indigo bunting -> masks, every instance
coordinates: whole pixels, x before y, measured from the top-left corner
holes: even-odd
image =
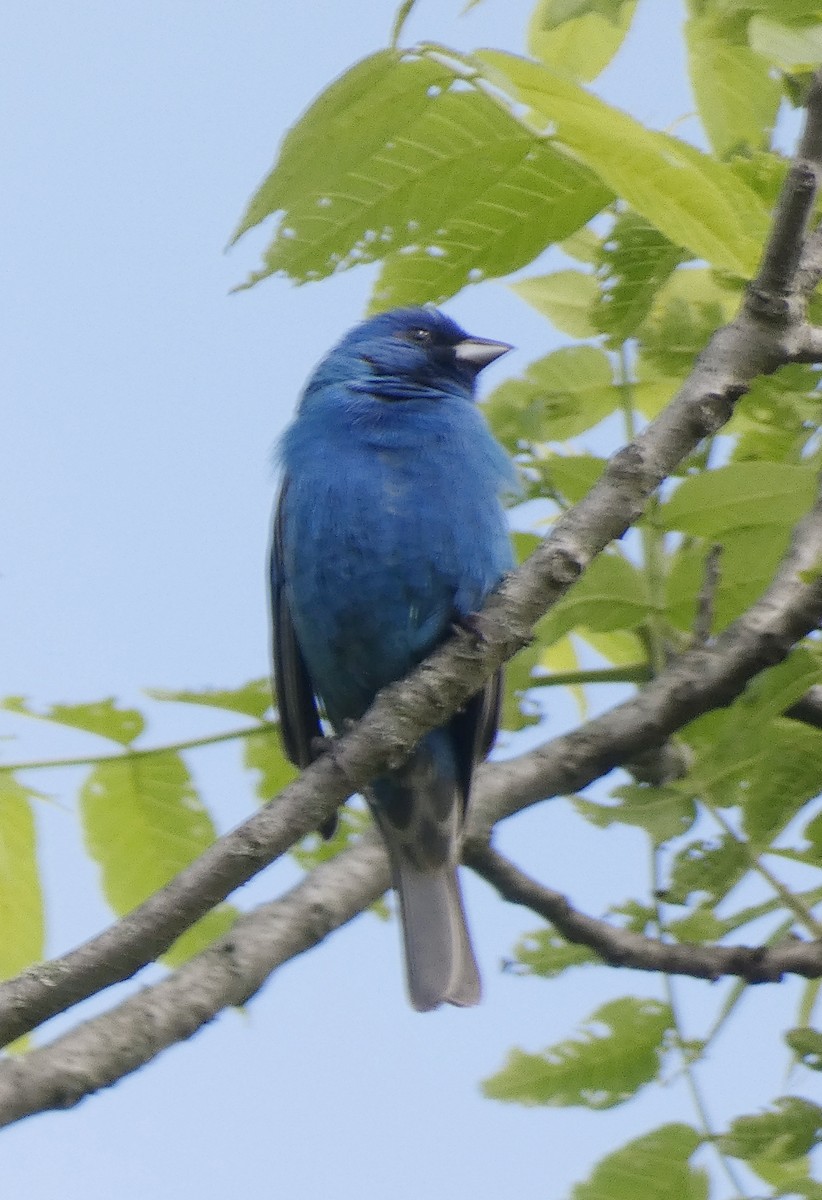
[[[434,309],[412,308],[384,312],[355,327],[321,362],[305,386],[296,418],[281,441],[282,483],[276,511],[272,548],[272,606],[276,693],[286,753],[297,766],[306,766],[322,747],[321,710],[337,733],[364,713],[381,689],[406,675],[476,611],[514,563],[500,495],[517,487],[511,461],[490,433],[473,397],[477,373],[511,348],[508,344],[469,336],[452,320]],[[466,1007],[480,1000],[480,979],[465,920],[456,868],[472,770],[491,748],[498,722],[502,680],[497,675],[444,726],[426,734],[405,765],[372,782],[365,794],[386,844],[399,900],[410,998],[415,1009],[426,1012],[445,1002]]]

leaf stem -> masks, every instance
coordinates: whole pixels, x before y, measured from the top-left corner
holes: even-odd
[[[125,749],[120,752],[102,755],[81,756],[58,759],[24,761],[8,764],[0,764],[0,772],[9,773],[28,770],[84,766],[91,766],[114,760],[137,759],[163,753],[178,752],[245,738],[264,732],[280,728],[278,722],[263,722],[257,725],[228,731],[222,733],[184,740],[169,744],[141,749]]]
[[[411,12],[415,6],[417,0],[403,0],[397,12],[393,22],[389,44],[392,49],[396,49],[404,26]]]
[[[747,1193],[732,1164],[717,1143],[717,1133],[713,1126],[696,1074],[695,1064],[685,1048],[686,1044],[675,987],[671,975],[663,971],[662,976],[667,1003],[671,1011],[682,1070],[704,1139],[712,1146],[720,1165],[739,1197],[745,1197]],[[651,869],[653,888],[656,932],[661,941],[665,937],[666,931],[663,906],[660,897],[663,886],[660,850],[654,847],[651,852]]]

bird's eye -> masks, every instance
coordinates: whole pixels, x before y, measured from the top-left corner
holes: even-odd
[[[425,344],[431,342],[432,338],[431,332],[427,329],[420,327],[414,328],[409,331],[409,336],[411,340],[421,344]]]

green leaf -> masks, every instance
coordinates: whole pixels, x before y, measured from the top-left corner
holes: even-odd
[[[539,469],[548,481],[553,491],[559,493],[571,504],[576,504],[591,490],[603,473],[608,460],[591,455],[568,455],[552,454],[539,461]]]
[[[258,775],[255,785],[255,791],[259,799],[265,803],[271,800],[300,773],[285,755],[278,732],[266,727],[248,736],[245,740],[244,758],[245,766]]]
[[[591,965],[602,965],[602,960],[590,947],[570,943],[552,929],[542,929],[525,935],[515,946],[514,955],[517,962],[526,969],[527,973],[546,978],[554,978],[572,967]]]
[[[822,1185],[810,1177],[811,1164],[808,1158],[793,1159],[786,1162],[765,1158],[751,1160],[748,1165],[752,1167],[760,1177],[774,1189],[773,1194],[778,1197],[801,1197],[805,1200],[822,1200]]]
[[[397,306],[430,302],[440,304],[467,285],[510,273],[532,262],[552,242],[560,241],[584,225],[610,201],[611,195],[589,171],[544,140],[520,144],[520,157],[509,166],[508,159],[518,143],[518,133],[512,128],[499,135],[505,139],[506,159],[495,183],[484,186],[473,165],[467,172],[465,197],[454,197],[453,209],[441,214],[438,228],[423,236],[426,227],[420,218],[414,217],[414,228],[403,240],[399,252],[375,255],[385,259],[369,305],[370,313]],[[362,247],[357,247],[357,261],[364,261]],[[430,201],[420,200],[420,204],[430,209]]]
[[[272,214],[280,215],[274,239],[265,253],[263,267],[249,278],[249,285],[277,271],[304,282],[359,263],[372,262],[404,250],[389,263],[375,290],[375,307],[443,299],[480,277],[504,274],[531,261],[549,241],[563,238],[585,223],[609,201],[610,193],[587,168],[516,122],[503,107],[432,58],[389,49],[362,61],[327,89],[286,136],[277,164],[254,196],[234,239]]]
[[[658,1074],[664,1051],[664,1036],[673,1023],[669,1006],[653,1000],[626,997],[604,1004],[586,1021],[578,1037],[554,1045],[541,1054],[530,1054],[513,1049],[503,1070],[483,1082],[483,1092],[489,1098],[522,1104],[562,1106],[583,1105],[596,1110],[610,1108],[628,1099]]]
[[[535,641],[517,654],[506,666],[503,676],[504,689],[501,719],[501,728],[509,732],[514,732],[538,723],[541,717],[534,705],[528,705],[525,699],[525,692],[539,684],[533,673],[539,659],[540,651],[539,643]]]
[[[193,785],[183,759],[174,752],[164,751],[113,759],[95,766],[80,791],[80,809],[87,851],[101,869],[103,893],[118,916],[127,913],[167,883],[212,844],[216,836],[213,823]],[[207,915],[178,940],[165,957],[172,965],[195,953],[228,929],[236,914],[228,905]]]
[[[694,534],[707,538],[717,538],[728,531],[741,527],[774,525],[793,526],[811,507],[817,487],[817,477],[813,468],[768,462],[734,464],[687,478],[679,485],[671,498],[660,505],[657,519],[665,529]]]
[[[560,243],[560,248],[565,255],[578,262],[594,266],[598,264],[601,248],[600,239],[592,229],[587,227],[582,227]]]
[[[552,322],[556,329],[576,338],[591,338],[597,333],[591,322],[590,311],[599,294],[597,281],[594,275],[575,270],[564,270],[548,275],[530,278],[511,285],[511,289],[530,305]]]
[[[591,346],[578,346],[560,349],[529,365],[523,377],[505,382],[492,392],[484,408],[496,435],[513,450],[524,440],[536,442],[563,441],[592,427],[616,408],[619,398],[613,386],[610,362],[604,352]]]
[[[692,1127],[682,1124],[671,1124],[661,1127],[619,1148],[598,1163],[587,1180],[573,1187],[572,1200],[638,1200],[639,1196],[644,1200],[708,1200],[708,1180],[704,1172],[691,1167],[689,1161],[702,1142],[701,1136]]]
[[[716,632],[724,628],[760,597],[771,582],[790,540],[790,526],[774,524],[769,526],[733,529],[721,537],[722,553],[719,565],[719,584],[715,594],[712,631]],[[681,629],[689,631],[693,629],[697,596],[703,584],[707,546],[705,542],[682,547],[675,553],[666,582],[667,615],[672,624]],[[706,512],[706,519],[709,524],[714,516]]]
[[[23,786],[9,772],[1,771],[0,776],[0,930],[0,980],[13,977],[26,967],[43,958],[45,937],[43,902],[37,860],[36,833],[31,800],[36,794]]]
[[[785,1034],[785,1041],[805,1067],[815,1071],[822,1071],[822,1033],[811,1028],[801,1027],[789,1030]]]
[[[606,805],[581,797],[574,797],[574,805],[578,812],[593,824],[601,828],[607,828],[616,823],[629,825],[645,829],[656,846],[690,830],[696,818],[696,807],[692,796],[683,790],[671,785],[659,787],[629,783],[613,789],[612,797],[618,802]]]
[[[531,17],[528,32],[528,49],[531,55],[582,80],[592,80],[606,67],[619,49],[631,24],[637,0],[540,0]]]
[[[38,712],[31,709],[23,697],[9,697],[0,702],[0,707],[22,715],[79,729],[99,735],[123,745],[130,745],[145,729],[144,719],[138,710],[119,708],[115,699],[111,698],[96,702],[75,705],[57,704],[44,712]]]
[[[261,720],[266,712],[272,707],[271,684],[269,678],[259,678],[233,689],[172,690],[164,689],[147,689],[147,694],[154,699],[167,702],[177,702],[207,706],[241,713]]]
[[[597,557],[582,577],[539,624],[539,634],[542,640],[549,643],[580,627],[600,632],[634,629],[645,620],[648,610],[647,582],[644,574],[617,552],[607,552]]]
[[[723,158],[733,152],[746,153],[767,148],[782,95],[779,83],[771,78],[767,60],[747,45],[747,25],[745,21],[731,22],[708,11],[687,21],[685,27],[689,74],[702,123],[717,154]]]
[[[592,314],[592,320],[599,331],[608,334],[613,343],[620,343],[634,335],[649,313],[657,293],[685,256],[679,246],[675,245],[639,214],[628,211],[619,214],[610,233],[602,244],[598,265],[600,278],[604,286]]]
[[[814,22],[803,27],[789,26],[763,16],[754,16],[749,23],[749,36],[751,48],[759,54],[786,71],[810,70],[822,63],[822,27],[819,22],[819,13],[817,5]]]
[[[602,181],[673,242],[713,265],[745,278],[753,276],[767,232],[769,214],[757,195],[726,166],[671,136],[645,129],[640,123],[541,65],[498,51],[481,51],[474,57],[487,68],[494,84],[510,90],[517,100],[530,107],[529,124],[540,132],[549,132],[599,175]]]
[[[690,843],[676,854],[671,864],[669,882],[665,895],[672,903],[685,904],[692,895],[703,895],[714,903],[723,896],[742,878],[749,866],[745,845],[729,837],[718,841],[698,840]]]
[[[785,1096],[774,1100],[774,1111],[740,1116],[732,1122],[728,1132],[718,1139],[718,1145],[723,1152],[743,1160],[764,1159],[775,1161],[785,1161],[804,1156],[816,1145],[822,1130],[822,1108],[807,1100],[793,1096]]]
[[[338,809],[336,828],[331,838],[324,838],[320,833],[310,833],[300,844],[291,851],[291,855],[304,871],[308,872],[339,854],[372,825],[372,819],[366,807],[355,807],[349,803]]]
[[[744,801],[743,822],[746,833],[755,847],[766,847],[803,806],[818,794],[822,777],[822,733],[799,723],[785,719],[771,723],[768,738],[756,769],[743,781],[744,787],[740,793],[740,800]]]

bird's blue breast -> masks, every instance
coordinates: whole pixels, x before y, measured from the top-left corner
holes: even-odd
[[[293,618],[310,676],[335,725],[347,717],[359,717],[381,687],[403,676],[444,638],[455,616],[475,612],[512,564],[510,543],[498,493],[512,488],[511,464],[488,431],[482,416],[468,396],[413,400],[375,400],[335,383],[305,398],[299,417],[283,439],[282,460],[287,486],[283,501],[283,571]]]

